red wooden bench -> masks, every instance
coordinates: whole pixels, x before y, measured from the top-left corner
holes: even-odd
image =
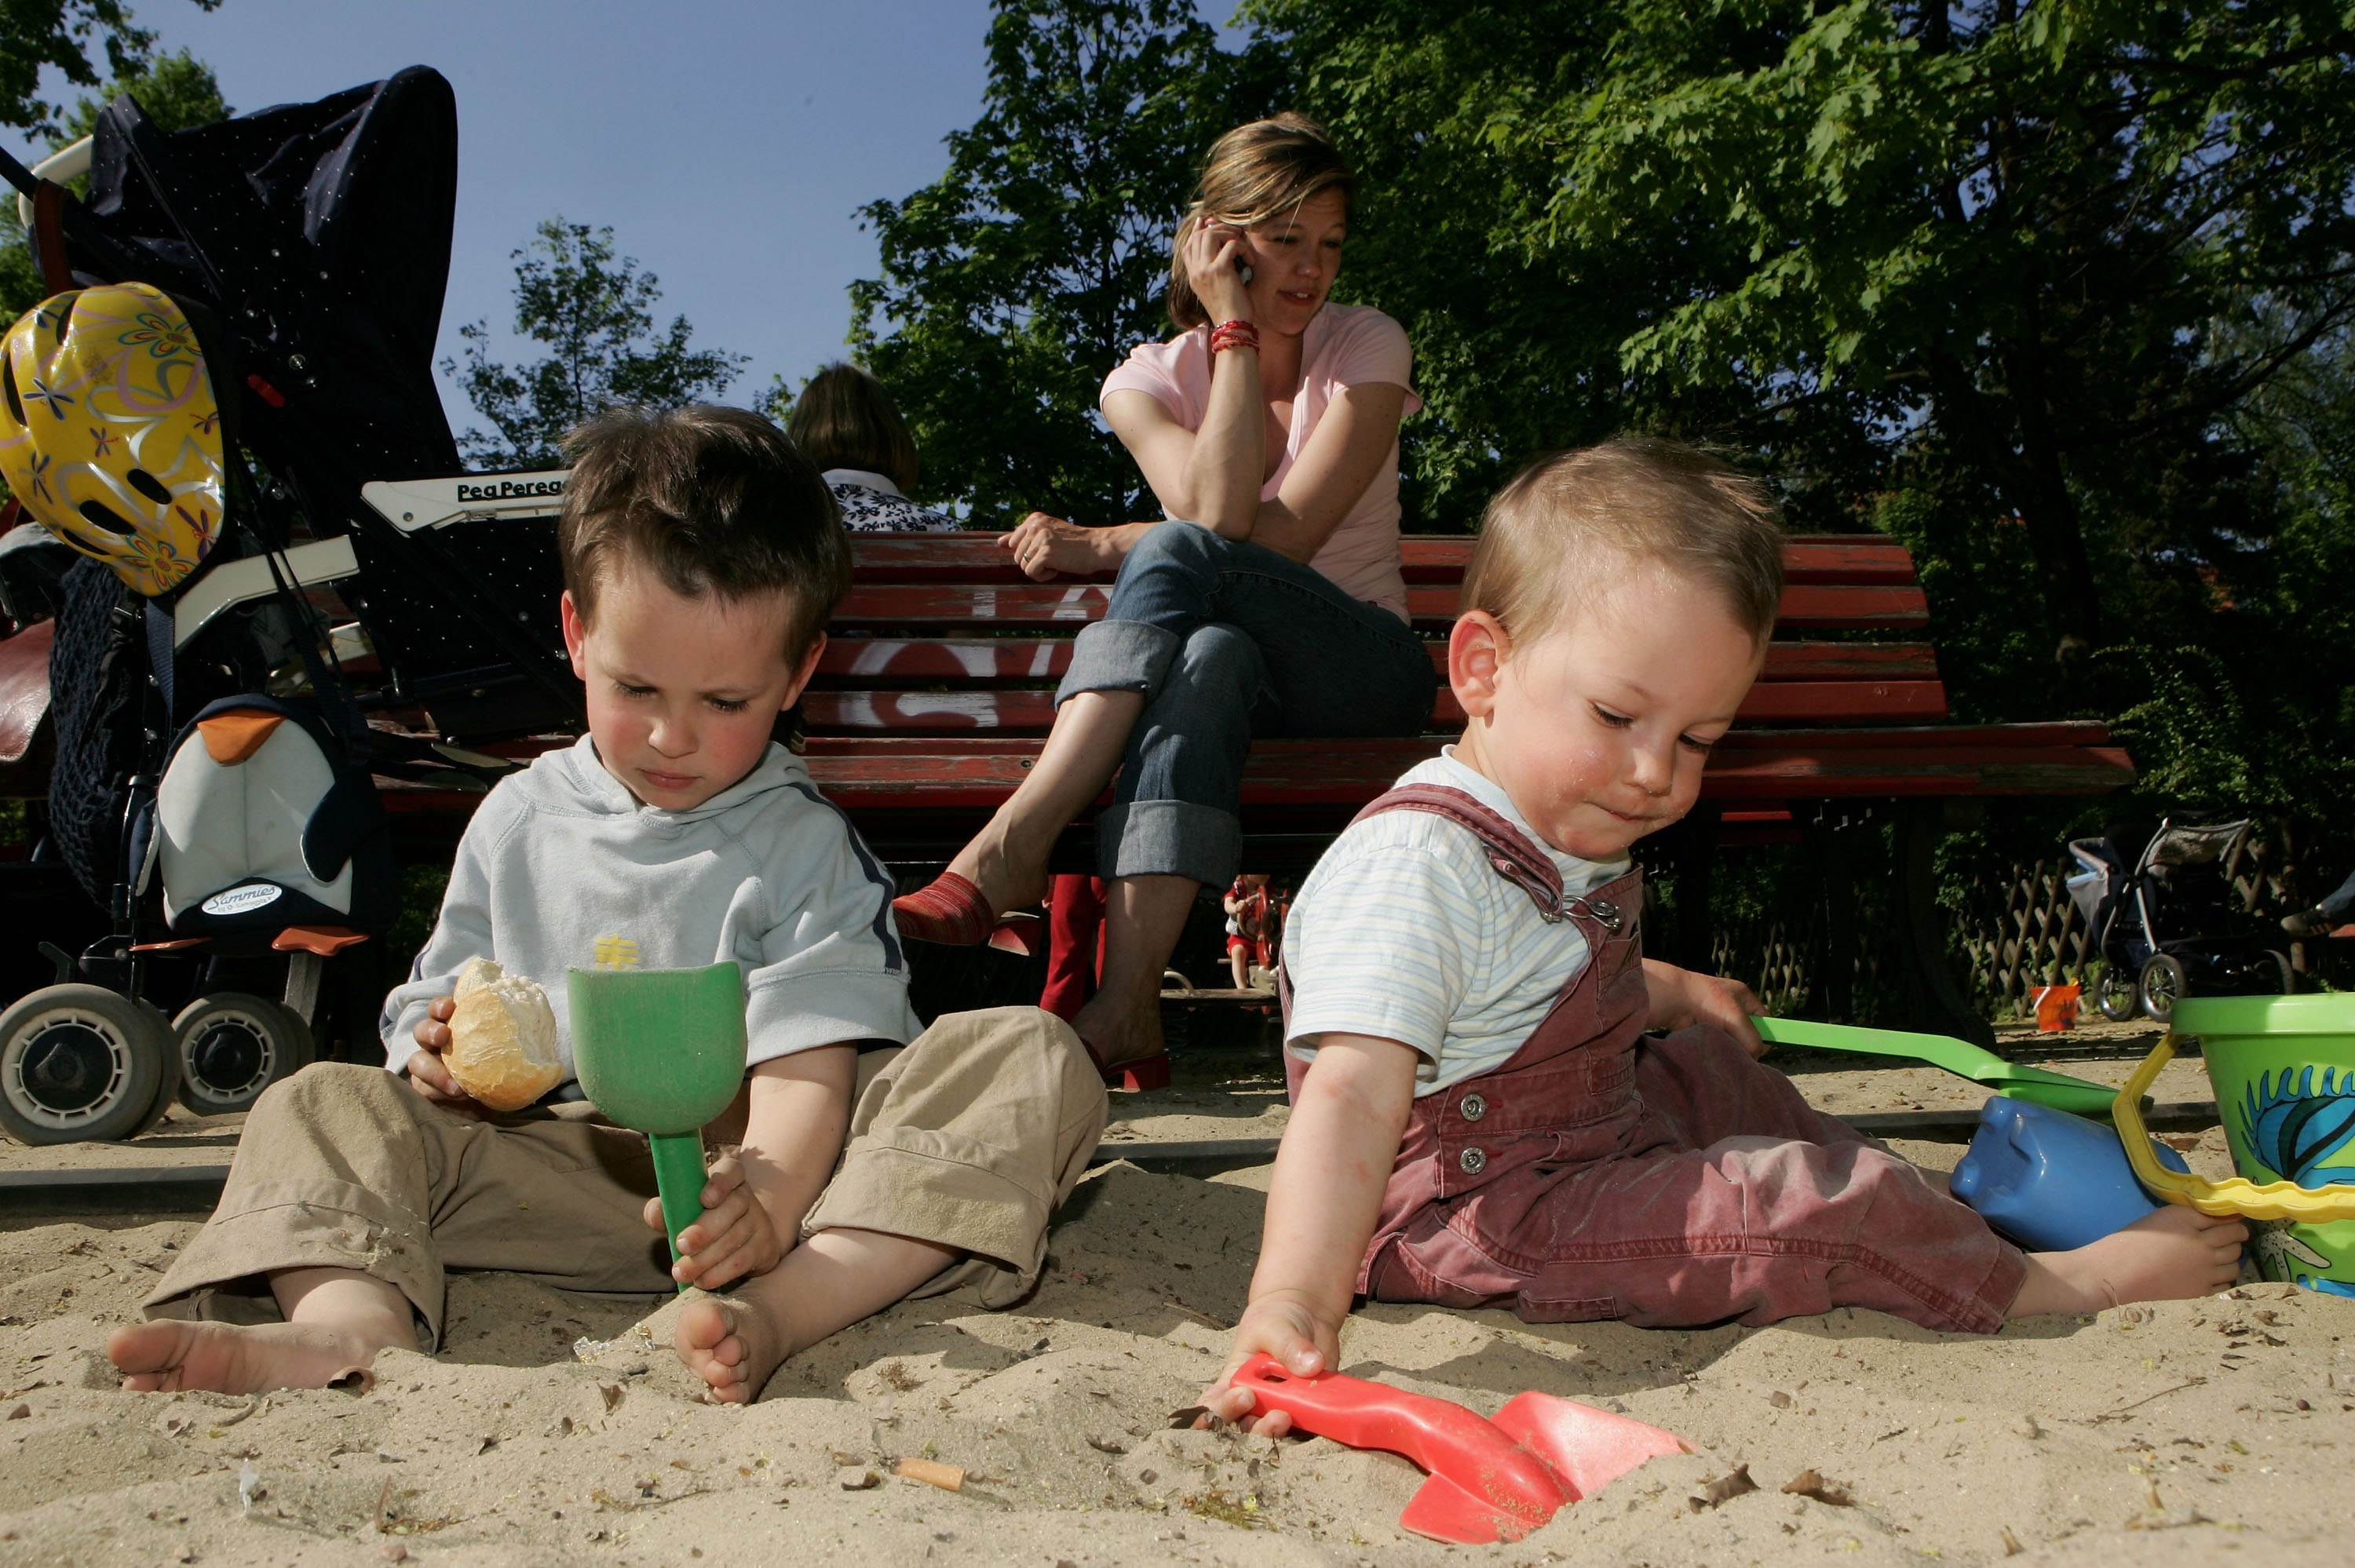
[[[1707,866],[1716,847],[1797,837],[1798,824],[1828,802],[1898,812],[1908,967],[1947,1026],[1987,1036],[1945,964],[1944,927],[1934,911],[1932,851],[1961,804],[1983,798],[2105,793],[2133,780],[2133,766],[2098,723],[1953,726],[1928,630],[1928,606],[1904,546],[1879,535],[1794,537],[1786,551],[1788,583],[1764,673],[1706,768],[1702,806],[1678,849],[1683,959],[1703,962]],[[1053,719],[1052,694],[1079,627],[1104,613],[1109,577],[1036,583],[1019,574],[989,535],[859,535],[856,587],[830,627],[833,638],[804,704],[809,769],[886,858],[907,866],[942,864],[1018,783]],[[1361,805],[1461,726],[1462,715],[1443,685],[1426,736],[1384,740],[1263,740],[1254,746],[1241,789],[1246,859],[1252,869],[1299,873]],[[1411,535],[1402,542],[1411,616],[1441,668],[1471,539]],[[1092,834],[1084,822],[1065,836],[1059,869],[1092,867]]]
[[[1707,768],[1702,802],[1677,842],[1680,959],[1703,962],[1707,870],[1715,847],[1797,837],[1800,824],[1826,808],[1898,812],[1903,826],[1899,863],[1910,969],[1948,1026],[1984,1035],[1944,959],[1945,932],[1934,908],[1931,853],[1959,804],[1991,797],[2093,795],[2130,783],[2133,766],[2095,722],[1953,726],[1928,630],[1928,607],[1904,547],[1879,535],[1794,537],[1787,548],[1788,584],[1764,674]],[[913,870],[943,864],[1018,782],[1052,720],[1052,694],[1079,627],[1104,613],[1109,578],[1029,581],[986,534],[855,536],[856,579],[803,708],[810,772],[887,860]],[[1252,869],[1300,873],[1358,809],[1451,735],[1462,717],[1443,686],[1426,736],[1384,740],[1265,740],[1254,746],[1242,787],[1245,853]],[[1472,541],[1456,536],[1410,536],[1402,542],[1411,616],[1440,663]],[[400,836],[415,854],[453,840],[479,796],[380,780]],[[1058,849],[1059,870],[1092,867],[1092,828],[1080,821]],[[484,747],[526,757],[567,738],[548,736]]]

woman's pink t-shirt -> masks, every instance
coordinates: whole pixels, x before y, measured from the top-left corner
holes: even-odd
[[[1423,404],[1411,388],[1412,352],[1407,335],[1395,321],[1373,307],[1327,303],[1311,320],[1303,343],[1303,375],[1285,450],[1262,492],[1263,501],[1273,498],[1339,388],[1366,384],[1393,384],[1407,391],[1403,414],[1413,414]],[[1309,564],[1344,591],[1406,619],[1406,595],[1400,563],[1399,451],[1396,440],[1364,493]],[[1200,429],[1212,379],[1207,324],[1166,342],[1142,344],[1104,381],[1099,402],[1116,390],[1138,390],[1154,397],[1185,429]]]

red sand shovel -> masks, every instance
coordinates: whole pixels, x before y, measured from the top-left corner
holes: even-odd
[[[1410,1460],[1429,1476],[1400,1516],[1402,1529],[1434,1540],[1468,1544],[1517,1542],[1549,1520],[1564,1503],[1577,1501],[1651,1458],[1691,1451],[1682,1440],[1665,1430],[1565,1399],[1532,1392],[1518,1394],[1490,1421],[1456,1404],[1337,1373],[1300,1378],[1263,1353],[1237,1370],[1231,1385],[1251,1390],[1258,1411],[1285,1411],[1296,1429],[1350,1446],[1391,1451]]]

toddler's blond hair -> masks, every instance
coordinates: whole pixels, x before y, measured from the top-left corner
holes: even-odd
[[[1595,446],[1546,455],[1532,463],[1491,499],[1465,580],[1459,609],[1480,609],[1495,617],[1516,641],[1531,641],[1561,624],[1618,570],[1648,563],[1717,589],[1735,619],[1762,645],[1772,634],[1784,583],[1780,509],[1766,487],[1694,446],[1655,438],[1622,436]]]

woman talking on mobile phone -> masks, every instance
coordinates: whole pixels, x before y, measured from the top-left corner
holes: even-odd
[[[1351,221],[1356,179],[1318,123],[1290,112],[1232,130],[1210,148],[1194,202],[1176,229],[1167,301],[1177,336],[1140,345],[1105,379],[1100,407],[1165,511],[1166,521],[1088,528],[1034,512],[1000,541],[1034,579],[1119,567],[1105,617],[1080,632],[1048,742],[1022,784],[933,885],[896,901],[900,932],[922,940],[980,943],[1004,912],[1039,901],[1053,841],[1119,769],[1114,805],[1096,818],[1101,874],[1109,881],[1101,987],[1072,1022],[1100,1063],[1146,1086],[1167,1074],[1157,1012],[1161,973],[1200,885],[1225,885],[1236,870],[1240,777],[1252,737],[1419,734],[1430,716],[1437,679],[1428,652],[1408,625],[1399,550],[1398,427],[1421,404],[1411,389],[1411,348],[1401,327],[1376,309],[1328,303]]]

